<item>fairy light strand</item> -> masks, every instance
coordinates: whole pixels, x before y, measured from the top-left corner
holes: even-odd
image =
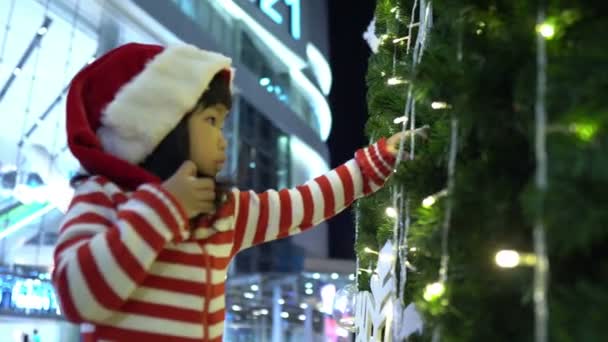
[[[535,146],[536,168],[535,183],[540,194],[541,208],[536,215],[533,233],[534,250],[538,259],[534,269],[534,286],[535,342],[546,342],[548,338],[548,310],[547,295],[549,264],[546,249],[546,242],[544,222],[542,217],[543,213],[544,196],[548,185],[547,176],[546,124],[546,89],[547,77],[546,73],[547,65],[547,56],[545,38],[538,32],[536,36],[537,53],[536,57],[537,71],[535,114]],[[541,1],[537,17],[537,25],[541,25],[545,20],[545,2]]]

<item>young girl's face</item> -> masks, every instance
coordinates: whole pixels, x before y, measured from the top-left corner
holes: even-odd
[[[188,124],[188,131],[190,139],[190,159],[196,164],[199,173],[205,176],[214,177],[219,173],[222,168],[226,158],[226,142],[222,130],[227,115],[229,111],[223,104],[218,104],[213,106],[198,110],[193,113],[189,119]]]

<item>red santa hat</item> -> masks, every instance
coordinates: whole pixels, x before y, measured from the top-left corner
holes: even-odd
[[[146,44],[130,43],[110,51],[80,71],[72,81],[67,99],[67,126],[68,144],[73,154],[89,173],[103,175],[126,186],[134,187],[144,182],[159,181],[156,177],[135,166],[145,160],[165,137],[173,130],[187,112],[191,110],[216,74],[223,71],[232,80],[231,59],[218,53],[202,50],[192,45],[182,44],[166,47]]]

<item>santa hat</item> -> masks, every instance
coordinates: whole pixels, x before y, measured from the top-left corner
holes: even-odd
[[[132,167],[144,161],[158,145],[177,125],[186,113],[192,109],[215,75],[223,71],[232,80],[231,59],[218,53],[202,50],[192,45],[182,44],[166,47],[144,44],[130,43],[110,51],[80,71],[72,81],[67,100],[67,131],[69,147],[74,155],[89,173],[105,175],[112,180],[126,177],[126,185],[137,185],[142,182],[158,180],[153,176]],[[137,173],[130,177],[123,172]]]

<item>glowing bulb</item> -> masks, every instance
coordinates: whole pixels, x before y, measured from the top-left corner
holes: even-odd
[[[438,110],[439,109],[444,109],[448,108],[448,104],[446,102],[442,102],[436,101],[434,102],[432,102],[431,105],[432,109]]]
[[[393,39],[393,43],[399,43],[409,39],[410,37],[408,36],[404,36],[406,37],[397,38]]]
[[[285,304],[285,300],[284,299],[280,299],[277,301],[279,305],[284,305]]]
[[[434,282],[436,283],[428,284],[426,287],[424,291],[423,298],[428,301],[434,301],[442,296],[445,292],[445,287],[443,283],[439,282]]]
[[[257,291],[259,290],[259,286],[255,284],[251,285],[250,289],[253,291]]]
[[[233,305],[232,308],[233,311],[237,311],[237,312],[242,310],[242,308],[241,307],[237,305]]]
[[[308,304],[306,303],[301,303],[300,306],[300,308],[304,310],[308,308]]]
[[[269,313],[270,312],[266,309],[262,309],[259,311],[261,315],[268,315]]]
[[[309,289],[307,288],[313,288],[313,284],[309,282],[308,281],[305,285],[305,288]]]
[[[403,84],[407,83],[407,81],[397,77],[392,77],[388,79],[387,82],[388,85],[396,85]]]
[[[259,80],[259,84],[264,87],[268,86],[270,83],[270,79],[268,77],[264,77]]]
[[[318,273],[314,273],[313,275],[313,279],[318,279],[316,280],[320,279],[320,274]]]
[[[47,33],[48,32],[48,28],[44,26],[42,26],[42,28],[41,26],[37,32],[37,34],[41,36]]]
[[[368,247],[365,247],[364,250],[364,252],[370,254],[374,254],[378,255],[379,253],[375,251]]]
[[[395,123],[393,124],[397,124],[406,123],[408,122],[408,117],[406,116],[403,116],[395,118],[393,122]]]
[[[281,315],[281,317],[285,319],[289,318],[289,313],[285,312],[282,312]]]
[[[302,314],[298,316],[298,318],[300,321],[304,321],[306,320],[306,316],[303,314]]]
[[[396,209],[392,207],[387,207],[385,211],[386,215],[391,218],[397,218],[397,213]]]
[[[340,277],[339,276],[337,273],[332,273],[331,275],[331,279],[336,280]]]
[[[537,32],[541,34],[544,38],[548,39],[552,39],[554,37],[555,33],[555,29],[554,25],[547,23],[543,23],[543,24],[537,26]]]
[[[311,295],[315,292],[311,289],[306,289],[305,292],[307,295]]]
[[[423,207],[428,208],[432,207],[436,202],[436,197],[434,196],[429,196],[425,198],[422,203]]]
[[[502,250],[496,253],[495,259],[496,263],[499,267],[506,268],[514,268],[520,264],[520,256],[518,252],[513,250]]]
[[[249,292],[246,292],[242,295],[246,298],[248,299],[252,299],[256,296],[254,294]]]

